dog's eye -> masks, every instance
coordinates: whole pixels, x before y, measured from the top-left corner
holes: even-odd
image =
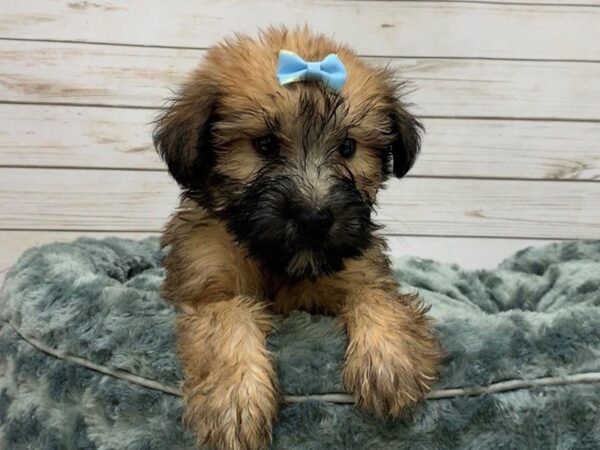
[[[272,135],[266,135],[253,140],[253,144],[257,152],[262,155],[267,156],[275,156],[278,154],[279,146],[276,137]]]
[[[342,157],[348,159],[352,157],[355,154],[356,150],[356,142],[355,140],[350,138],[346,138],[339,147],[339,152]]]

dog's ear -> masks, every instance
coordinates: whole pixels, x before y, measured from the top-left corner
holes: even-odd
[[[391,132],[393,139],[391,146],[391,150],[393,162],[392,166],[394,175],[399,178],[403,177],[411,168],[415,162],[420,150],[421,142],[421,134],[424,129],[421,123],[403,107],[399,100],[395,100],[390,114],[391,128]]]
[[[211,127],[214,120],[214,110],[217,97],[217,88],[203,73],[198,73],[183,87],[179,93],[162,112],[157,121],[153,136],[154,146],[167,165],[169,171],[175,180],[184,188],[191,188],[196,187],[205,181],[212,166],[214,157],[210,142]]]

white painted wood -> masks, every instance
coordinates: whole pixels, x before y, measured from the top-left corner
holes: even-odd
[[[42,0],[22,0],[4,3],[0,17],[0,37],[35,39],[48,39],[164,46],[208,47],[232,32],[255,33],[257,28],[273,24],[309,24],[317,30],[332,34],[354,46],[360,54],[395,56],[401,55],[430,56],[569,59],[600,60],[600,8],[589,6],[571,6],[453,2],[388,1],[268,0],[254,0],[249,7],[247,0],[226,0],[190,3],[186,0],[171,0],[166,7],[164,2],[128,2],[124,0],[114,0],[110,3],[64,0],[49,2]]]
[[[530,5],[534,4],[545,5],[554,5],[567,7],[576,6],[600,6],[600,0],[437,0],[437,3],[463,3],[461,2],[500,4],[520,4],[524,5],[526,4]],[[403,0],[390,0],[393,1],[405,1]],[[370,0],[373,1],[380,1],[378,0]]]
[[[57,106],[61,104],[157,107],[198,63],[204,48],[235,31],[254,33],[261,23],[308,23],[349,43],[376,64],[390,62],[419,89],[408,96],[427,128],[422,157],[409,178],[392,184],[382,197],[381,219],[389,232],[405,236],[390,236],[393,253],[415,255],[475,267],[491,267],[517,249],[563,238],[600,238],[599,183],[560,181],[521,181],[517,179],[596,180],[600,178],[600,1],[490,0],[440,2],[319,0],[225,0],[217,2],[98,2],[25,0],[5,3],[0,9],[0,102],[50,103],[46,105],[0,104],[0,216],[0,273],[27,246],[84,235],[122,234],[135,237],[158,231],[176,204],[177,190],[150,146],[150,123],[155,111],[139,109]],[[34,169],[27,166],[112,168],[125,170]],[[580,119],[589,123],[516,119]],[[12,39],[41,39],[40,43]],[[455,179],[451,177],[475,177],[483,179]],[[395,56],[391,61],[376,56]]]
[[[409,176],[477,177],[486,178],[560,179],[600,180],[600,124],[592,123],[451,119],[424,119],[426,131],[421,156]],[[77,167],[165,170],[164,164],[156,154],[151,143],[152,121],[157,112],[150,110],[107,108],[0,104],[0,166]]]
[[[414,235],[510,237],[567,238],[600,238],[600,209],[595,207],[600,196],[600,183],[590,183],[539,181],[515,181],[410,178],[392,183],[380,198],[381,209],[378,219],[387,226],[386,231],[391,234]],[[22,169],[6,168],[0,170],[3,187],[0,196],[0,229],[85,230],[100,230],[159,231],[176,204],[178,190],[165,172],[93,170],[82,171],[59,169]]]
[[[3,185],[0,194],[0,228],[9,229],[23,229],[125,231],[159,231],[177,203],[178,191],[166,172],[75,170],[27,169],[13,169],[0,169],[0,179]]]
[[[3,63],[0,77],[0,100],[9,101],[43,102],[160,107],[199,62],[204,52],[196,50],[185,50],[57,43],[12,41],[0,41],[0,59]]]
[[[539,239],[533,240],[525,239],[475,238],[449,237],[397,236],[388,236],[387,239],[390,250],[390,256],[393,262],[397,257],[412,256],[452,264],[457,264],[466,269],[493,269],[505,259],[518,251],[528,247],[540,247],[557,241]]]
[[[389,236],[387,240],[390,247],[392,258],[403,256],[415,256],[450,263],[456,263],[467,269],[493,268],[504,259],[520,249],[530,246],[542,246],[552,241],[540,240],[502,239],[424,237],[407,236],[403,237]],[[0,231],[0,281],[1,285],[4,276],[10,267],[26,249],[54,242],[70,242],[80,237],[101,238],[112,236],[135,239],[141,239],[156,233],[132,232],[104,232],[34,231]]]
[[[0,104],[0,166],[77,167],[142,169],[164,170],[165,166],[152,146],[152,122],[157,113],[150,110],[89,107],[67,107],[61,106]]]
[[[497,178],[600,180],[600,124],[595,123],[478,120],[425,119],[424,123],[426,128],[421,155],[410,174],[428,176]]]
[[[383,60],[399,70],[400,79],[407,79],[416,90],[405,98],[414,105],[413,110],[417,115],[454,117],[459,116],[569,119],[600,119],[600,63],[546,62],[513,61],[421,59]]]
[[[600,210],[596,206],[600,197],[600,183],[590,183],[539,181],[516,181],[500,180],[407,178],[392,184],[390,189],[381,196],[381,221],[387,225],[390,233],[414,235],[431,235],[450,236],[455,235],[501,237],[532,237],[553,239],[564,238],[600,238]]]
[[[390,65],[398,70],[399,77],[411,82],[407,101],[414,104],[413,111],[418,115],[451,117],[462,116],[528,118],[600,119],[600,63],[546,62],[433,59],[402,59],[368,58],[375,65]],[[5,61],[0,74],[0,101],[65,103],[151,107],[160,107],[178,86],[201,61],[204,51],[40,42],[0,41],[0,60]]]

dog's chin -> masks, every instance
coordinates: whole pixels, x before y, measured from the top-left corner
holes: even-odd
[[[299,251],[290,258],[285,267],[285,274],[288,278],[295,279],[316,279],[320,277],[332,274],[343,269],[344,265],[344,258],[338,255],[327,255],[317,250],[307,248]]]
[[[360,245],[351,244],[338,248],[327,245],[320,248],[313,246],[297,246],[294,251],[290,251],[290,242],[278,244],[274,243],[270,246],[260,245],[245,245],[251,257],[262,264],[269,272],[295,280],[310,279],[315,280],[321,277],[331,275],[344,269],[344,263],[346,259],[361,256],[365,249]]]
[[[257,222],[250,220],[243,220],[243,216],[228,221],[228,229],[242,248],[246,251],[248,256],[273,274],[297,280],[304,279],[315,279],[336,273],[344,269],[344,264],[347,259],[361,256],[372,243],[374,226],[369,220],[367,216],[362,216],[362,220],[348,220],[346,228],[340,229],[334,226],[334,230],[325,233],[320,237],[299,234],[282,219],[273,219],[263,222]],[[347,225],[354,224],[353,228]]]

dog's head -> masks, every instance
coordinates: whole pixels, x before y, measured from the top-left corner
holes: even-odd
[[[156,146],[176,181],[182,186],[185,195],[223,221],[237,241],[255,258],[273,272],[296,278],[315,277],[340,270],[345,258],[358,256],[371,244],[374,228],[371,216],[377,192],[390,174],[401,177],[411,168],[419,150],[421,125],[405,109],[398,97],[397,86],[389,69],[370,67],[346,47],[303,29],[293,31],[270,29],[258,41],[242,36],[210,49],[200,68],[195,72],[160,118],[154,136]],[[337,54],[347,70],[347,81],[339,92],[330,90],[319,81],[304,81],[281,86],[275,76],[280,49],[292,50],[307,61],[318,61],[332,53]]]

